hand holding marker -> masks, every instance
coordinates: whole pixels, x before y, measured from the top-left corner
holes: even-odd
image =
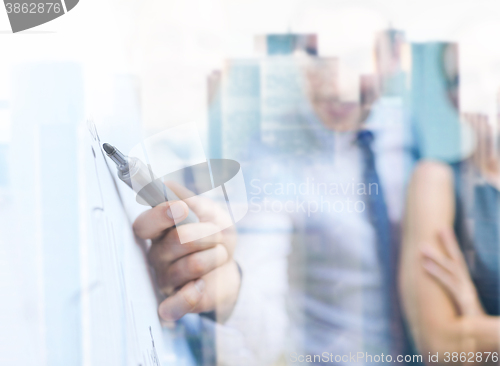
[[[202,313],[214,320],[224,322],[232,312],[238,297],[241,280],[241,270],[233,258],[236,241],[236,232],[232,221],[227,212],[208,199],[197,201],[196,211],[203,222],[188,208],[181,217],[188,216],[172,229],[172,219],[166,217],[164,209],[159,204],[169,201],[180,200],[160,179],[156,179],[149,168],[137,158],[125,156],[110,144],[104,144],[103,148],[107,155],[117,165],[118,177],[137,193],[137,199],[154,207],[142,213],[133,224],[135,235],[144,240],[151,240],[151,245],[148,251],[148,258],[153,270],[159,292],[166,297],[160,303],[158,309],[159,316],[166,321],[174,321],[189,313]],[[202,179],[200,183],[203,187],[203,181],[207,181],[204,188],[208,189],[208,179]],[[199,223],[196,225],[183,225],[189,223]]]
[[[153,173],[147,168],[145,164],[135,157],[130,158],[126,156],[113,146],[107,143],[103,143],[103,148],[109,158],[116,164],[118,177],[131,188],[146,202],[152,207],[154,207],[166,201],[171,201],[180,200],[176,194],[162,182],[154,177]],[[183,221],[175,225],[182,225],[190,223],[198,223],[199,219],[190,209],[188,215]]]

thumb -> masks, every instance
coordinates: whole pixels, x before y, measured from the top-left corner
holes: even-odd
[[[193,311],[203,297],[205,290],[205,281],[199,278],[196,282],[192,281],[183,286],[178,292],[164,300],[160,305],[158,311],[161,318],[167,321],[174,321],[179,319],[186,314]]]
[[[168,201],[146,211],[139,215],[133,224],[133,229],[136,235],[143,239],[153,239],[159,236],[167,229],[173,226],[177,222],[181,222],[188,214],[189,210],[185,202],[181,201]]]
[[[185,187],[176,182],[172,181],[168,181],[164,183],[169,189],[188,205],[191,210],[196,214],[201,221],[210,221],[214,218],[216,205],[213,201],[204,197],[197,195]],[[232,221],[229,225],[232,225]]]

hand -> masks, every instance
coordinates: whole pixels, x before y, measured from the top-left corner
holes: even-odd
[[[422,264],[425,271],[444,287],[451,297],[455,304],[460,316],[476,316],[485,314],[481,304],[474,284],[470,276],[467,265],[460,249],[456,238],[452,229],[448,228],[440,231],[440,243],[444,251],[444,255],[434,247],[427,245],[422,248]]]
[[[152,244],[148,254],[149,260],[154,269],[160,291],[168,297],[160,304],[158,311],[161,318],[168,321],[177,320],[187,313],[206,312],[216,310],[217,321],[225,321],[231,313],[239,293],[240,277],[237,265],[232,258],[236,243],[236,231],[226,211],[207,198],[197,196],[177,183],[166,183],[180,198],[192,197],[188,200],[191,209],[200,219],[200,223],[186,224],[173,228],[174,224],[183,220],[188,215],[188,205],[183,201],[168,201],[141,214],[133,224],[135,234],[142,239],[152,239]],[[186,243],[180,244],[179,235]]]

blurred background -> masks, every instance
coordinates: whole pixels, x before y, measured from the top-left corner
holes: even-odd
[[[64,336],[66,328],[80,323],[78,306],[66,309],[67,300],[81,285],[83,231],[81,224],[85,170],[81,166],[80,139],[91,119],[102,136],[116,137],[126,152],[143,139],[177,125],[193,122],[197,123],[207,157],[251,161],[255,144],[293,155],[306,155],[312,145],[303,139],[304,123],[297,116],[303,114],[304,100],[310,100],[316,115],[322,116],[321,99],[333,95],[344,102],[369,106],[380,96],[392,97],[403,109],[419,137],[419,155],[454,162],[470,156],[476,145],[474,129],[487,128],[495,134],[500,126],[500,2],[493,0],[459,1],[430,0],[408,1],[384,0],[371,1],[315,0],[120,0],[83,0],[68,14],[36,28],[12,35],[6,13],[0,10],[0,296],[3,300],[0,308],[0,363],[8,365],[61,365],[71,358],[78,365],[84,345],[50,358],[47,349],[63,347],[64,342],[47,346],[47,340]],[[46,325],[63,313],[58,329]],[[182,140],[173,149],[184,155]],[[19,352],[25,342],[31,344],[29,352]],[[63,234],[56,229],[63,220],[65,229]],[[66,277],[63,288],[58,287],[60,276]],[[77,336],[72,344],[81,344]]]

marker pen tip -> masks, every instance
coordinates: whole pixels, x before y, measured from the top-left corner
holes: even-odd
[[[111,154],[115,152],[116,149],[111,145],[108,143],[104,143],[103,146],[103,148],[107,154]]]

